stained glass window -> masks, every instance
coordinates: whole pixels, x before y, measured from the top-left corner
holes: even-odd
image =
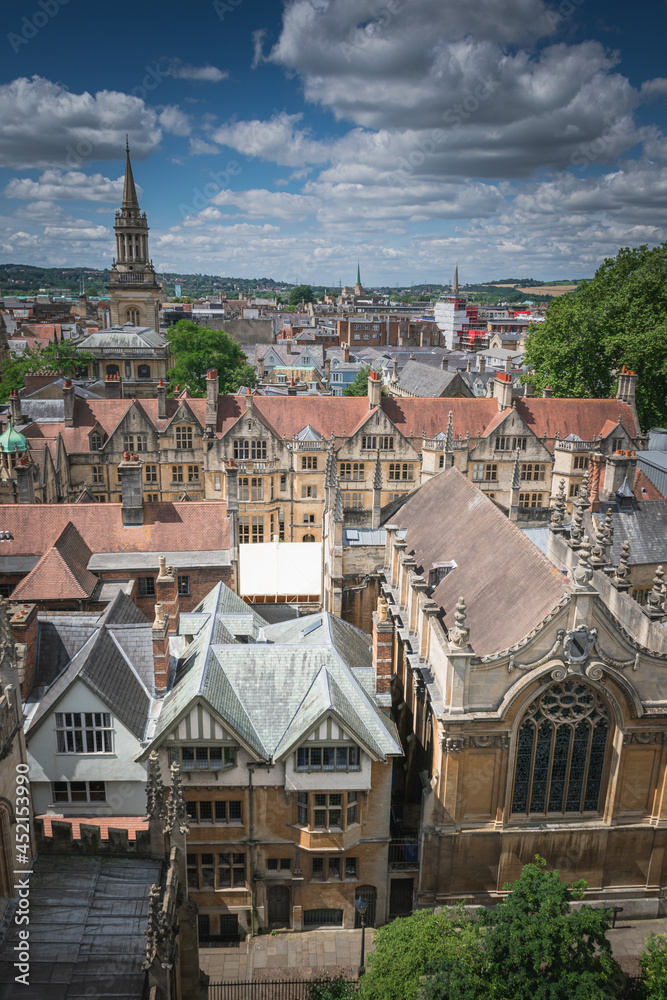
[[[518,734],[512,813],[517,814],[562,815],[570,813],[595,812],[600,808],[600,795],[609,731],[608,714],[605,705],[593,689],[577,678],[553,684],[529,706]]]

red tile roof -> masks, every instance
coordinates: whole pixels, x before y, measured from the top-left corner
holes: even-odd
[[[636,469],[633,491],[637,500],[645,500],[649,501],[658,500],[664,500],[665,498],[662,494],[640,467]]]
[[[85,599],[91,596],[99,579],[86,568],[92,553],[71,521],[65,527],[55,542],[44,554],[32,571],[17,585],[12,595],[13,599],[28,602],[59,599],[64,600]]]
[[[69,522],[75,526],[87,546],[94,552],[141,552],[225,550],[230,546],[228,521],[225,501],[152,502],[145,505],[144,525],[126,528],[122,523],[122,504],[31,504],[3,505],[0,509],[0,528],[11,533],[10,540],[0,540],[0,556],[7,555],[17,556],[41,554],[51,547]]]

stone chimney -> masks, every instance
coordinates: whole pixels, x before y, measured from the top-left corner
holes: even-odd
[[[72,427],[74,422],[74,390],[71,378],[65,378],[63,389],[64,413],[64,422],[66,427]]]
[[[207,373],[206,386],[206,436],[213,436],[217,426],[217,418],[219,394],[219,378],[217,369],[209,369]]]
[[[634,483],[637,461],[635,452],[628,450],[616,452],[606,458],[604,474],[604,485],[600,493],[600,499],[607,502],[616,500],[616,494],[626,479],[630,490],[634,491]]]
[[[600,502],[599,497],[602,478],[602,474],[604,467],[604,457],[602,453],[595,451],[590,455],[589,462],[589,489],[590,511],[597,512],[600,508]]]
[[[327,354],[326,349],[324,352],[324,378],[330,383],[331,371],[331,358]]]
[[[159,571],[155,583],[155,591],[156,601],[161,605],[163,613],[169,617],[169,632],[175,634],[178,630],[180,611],[180,604],[177,580],[177,570],[172,566],[167,566],[165,556],[159,556]]]
[[[168,685],[169,675],[169,619],[163,613],[160,603],[155,604],[155,617],[152,629],[153,660],[155,693],[160,694],[164,693]]]
[[[35,467],[28,452],[24,452],[20,457],[16,465],[15,470],[17,481],[18,503],[35,504],[35,499],[34,478],[33,471]]]
[[[380,406],[382,384],[381,379],[378,372],[371,368],[369,372],[368,381],[368,391],[369,409]]]
[[[160,379],[157,388],[157,413],[158,419],[167,419],[166,402],[166,388],[162,379]]]
[[[122,523],[126,526],[135,526],[142,525],[144,521],[143,480],[143,465],[138,455],[124,452],[123,459],[118,467],[122,488]]]
[[[119,374],[107,374],[105,378],[105,398],[110,399],[120,399],[122,396],[122,386],[121,379]]]
[[[12,389],[10,392],[8,403],[9,402],[10,417],[13,426],[16,427],[23,423],[23,415],[21,411],[21,398],[17,389]]]
[[[33,686],[36,652],[37,624],[37,616],[38,610],[36,604],[19,604],[8,607],[8,613],[16,647],[19,672],[19,681],[21,685],[21,697],[25,700]]]
[[[180,611],[177,578],[177,572],[174,567],[166,567],[166,556],[159,556],[159,573],[155,580],[155,593],[156,597],[155,616],[152,631],[155,689],[158,694],[164,692],[168,686],[170,665],[169,637],[178,631]]]
[[[258,379],[261,381],[265,378],[265,361],[264,357],[260,357],[257,362],[258,374]]]
[[[484,374],[486,370],[486,357],[483,355],[479,355],[478,364],[478,369],[480,374]]]
[[[448,356],[444,355],[441,359],[440,368],[443,372],[447,370],[447,357]]]
[[[343,343],[343,360],[345,363],[349,363],[350,357],[349,343]]]
[[[469,356],[466,362],[466,373],[470,373],[472,369],[472,360]],[[444,368],[444,364],[440,366]],[[443,363],[445,360],[443,356],[443,358]]]
[[[376,695],[380,704],[387,707],[391,706],[391,677],[394,672],[393,663],[394,628],[392,620],[388,615],[388,607],[387,602],[383,595],[379,595],[377,609],[372,616],[373,625],[372,630],[372,656],[375,679]]]
[[[286,341],[286,351],[288,355],[292,355],[292,340],[291,335]]]
[[[543,398],[551,398],[552,396],[552,391],[549,385],[548,385],[544,387],[543,392],[542,394]]]
[[[498,373],[493,381],[493,394],[498,400],[499,409],[502,410],[512,406],[512,378],[511,373],[505,371]]]

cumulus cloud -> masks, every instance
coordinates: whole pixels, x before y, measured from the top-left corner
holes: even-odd
[[[178,79],[217,83],[229,77],[229,71],[222,71],[218,68],[209,64],[202,66],[195,66],[188,64],[181,63],[180,60],[172,60],[166,70],[162,70],[163,75],[169,76]]]
[[[663,97],[667,95],[667,78],[654,78],[643,83],[641,87],[641,97],[647,100],[658,97]]]
[[[93,201],[119,204],[122,197],[124,177],[120,176],[117,180],[112,180],[100,174],[87,175],[79,171],[48,170],[43,172],[37,181],[26,178],[13,178],[4,189],[5,197],[32,201],[37,200]]]
[[[126,93],[104,90],[93,95],[88,92],[76,94],[61,85],[37,76],[30,79],[22,77],[0,87],[0,166],[26,168],[78,167],[91,160],[119,159],[124,156],[125,134],[129,134],[133,155],[141,159],[157,148],[161,138],[161,131],[155,111],[147,106],[143,99]]]
[[[275,192],[264,189],[251,189],[239,191],[222,190],[211,199],[212,203],[217,206],[229,206],[237,208],[244,215],[258,218],[265,217],[295,220],[301,220],[307,217],[319,208],[320,203],[319,199],[297,194],[292,194],[285,192]]]
[[[193,155],[214,154],[219,152],[219,148],[215,144],[207,142],[199,137],[192,137],[190,140],[190,153]]]
[[[177,106],[171,105],[164,108],[159,114],[158,119],[161,126],[165,131],[178,136],[187,136],[191,133],[191,128],[188,116]]]
[[[327,144],[313,138],[309,130],[296,127],[303,117],[301,113],[290,114],[277,113],[268,120],[256,120],[234,122],[220,127],[212,131],[211,137],[215,142],[232,148],[246,155],[288,166],[301,166],[305,163],[323,163],[330,157],[330,150]]]

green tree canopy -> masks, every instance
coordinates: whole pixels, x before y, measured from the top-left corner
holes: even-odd
[[[59,341],[43,348],[27,349],[19,356],[12,356],[3,364],[0,374],[0,402],[6,402],[12,389],[20,389],[25,386],[25,375],[38,370],[44,370],[70,377],[77,375],[95,361],[92,353],[79,351],[77,347],[69,341]]]
[[[665,387],[667,380],[667,242],[651,249],[646,246],[621,249],[615,258],[606,259],[591,280],[581,283],[577,291],[555,299],[550,305],[545,322],[531,327],[527,338],[526,359],[536,393],[540,393],[548,385],[556,397],[606,397],[612,393],[623,365],[637,373],[637,409],[642,428],[665,424],[667,420],[667,401]]]
[[[314,302],[315,298],[312,289],[309,285],[299,285],[290,290],[289,297],[289,304],[293,306],[300,304],[302,302]]]
[[[206,377],[209,369],[214,368],[218,371],[221,393],[237,392],[241,385],[255,386],[256,376],[253,368],[248,362],[240,347],[223,331],[212,330],[187,320],[180,320],[166,332],[174,357],[174,365],[167,373],[172,392],[176,385],[187,386],[194,396],[204,396],[206,392]]]
[[[361,369],[352,383],[344,390],[344,395],[349,396],[368,396],[368,381],[370,370],[370,364]],[[383,385],[381,393],[384,396],[388,395]]]

